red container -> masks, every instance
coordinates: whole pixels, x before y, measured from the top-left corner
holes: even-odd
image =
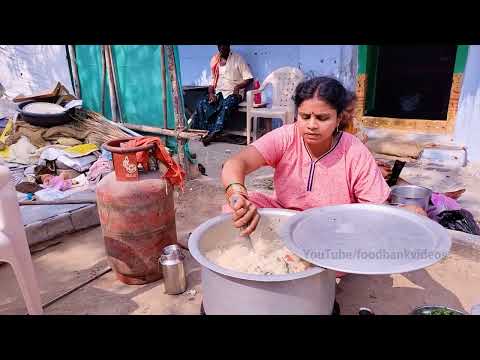
[[[173,187],[167,179],[162,179],[158,164],[155,159],[151,161],[157,164],[157,169],[147,172],[138,172],[135,153],[141,151],[152,152],[154,145],[143,146],[134,148],[123,148],[119,145],[132,139],[120,139],[105,143],[104,148],[112,153],[115,171],[109,174],[99,182],[96,191],[98,209],[108,260],[118,279],[127,284],[144,284],[161,279],[162,275],[158,260],[165,246],[177,243],[174,203],[173,196]]]
[[[261,93],[256,93],[258,94],[254,94],[254,104],[261,104],[262,100],[261,99]],[[256,90],[260,88],[260,82],[257,80],[255,80],[254,85],[254,90]]]

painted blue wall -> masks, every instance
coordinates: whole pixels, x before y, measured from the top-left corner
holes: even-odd
[[[275,69],[286,66],[296,67],[302,70],[307,78],[322,75],[333,76],[340,80],[347,88],[352,90],[355,88],[357,59],[357,46],[345,45],[232,45],[232,50],[240,54],[248,64],[254,77],[262,82]],[[179,50],[182,81],[184,85],[208,85],[211,78],[211,74],[209,65],[211,57],[218,51],[216,45],[179,45]],[[267,88],[264,94],[266,102],[271,100],[271,89]],[[274,128],[280,126],[281,122],[275,119],[273,123]]]
[[[232,50],[238,52],[248,63],[255,78],[261,81],[275,69],[285,66],[299,67],[307,76],[322,75],[335,76],[345,84],[348,88],[353,89],[355,85],[356,65],[356,46],[345,45],[232,45]],[[216,53],[217,49],[215,45],[179,45],[179,51],[183,85],[207,85],[210,78],[210,72],[209,65],[212,55]]]
[[[480,45],[470,45],[464,75],[458,110],[456,122],[455,135],[455,141],[466,146],[467,150],[468,161],[475,162],[480,162],[480,142],[478,139],[480,132]]]

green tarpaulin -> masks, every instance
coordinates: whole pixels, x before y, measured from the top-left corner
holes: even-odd
[[[122,118],[125,123],[145,125],[164,128],[163,107],[162,95],[166,91],[167,107],[167,128],[175,129],[175,124],[173,107],[172,90],[166,57],[165,55],[167,89],[162,88],[162,78],[161,45],[112,45],[112,54],[115,67]],[[98,112],[102,111],[101,101],[102,61],[100,45],[76,45],[75,48],[82,99],[85,108]],[[108,76],[105,76],[105,116],[111,120],[112,115],[110,104],[108,81]],[[182,90],[178,47],[174,46],[177,76],[180,88]],[[168,136],[166,145],[176,153],[176,140]],[[183,94],[180,90],[180,97],[183,105]],[[187,146],[187,156],[190,157]]]

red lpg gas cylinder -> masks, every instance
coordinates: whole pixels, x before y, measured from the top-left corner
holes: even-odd
[[[118,279],[127,284],[143,284],[155,281],[163,277],[159,266],[158,261],[165,246],[177,243],[175,216],[173,193],[173,185],[166,179],[162,179],[162,171],[157,160],[153,155],[154,144],[130,148],[121,147],[121,144],[133,139],[129,138],[110,141],[103,145],[104,149],[112,153],[115,171],[109,174],[99,182],[96,191],[98,209],[108,260]],[[149,156],[150,171],[138,171],[136,152],[148,152]]]

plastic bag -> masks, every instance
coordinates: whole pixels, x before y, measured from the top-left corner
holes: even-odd
[[[459,231],[475,235],[480,235],[480,229],[473,216],[470,212],[464,209],[458,210],[450,210],[441,212],[438,216],[438,222],[443,226],[448,229]]]
[[[430,201],[430,205],[427,210],[429,218],[433,220],[438,222],[438,218],[439,214],[445,211],[452,210],[460,210],[461,208],[457,201],[449,197],[444,194],[438,193],[432,193]]]

